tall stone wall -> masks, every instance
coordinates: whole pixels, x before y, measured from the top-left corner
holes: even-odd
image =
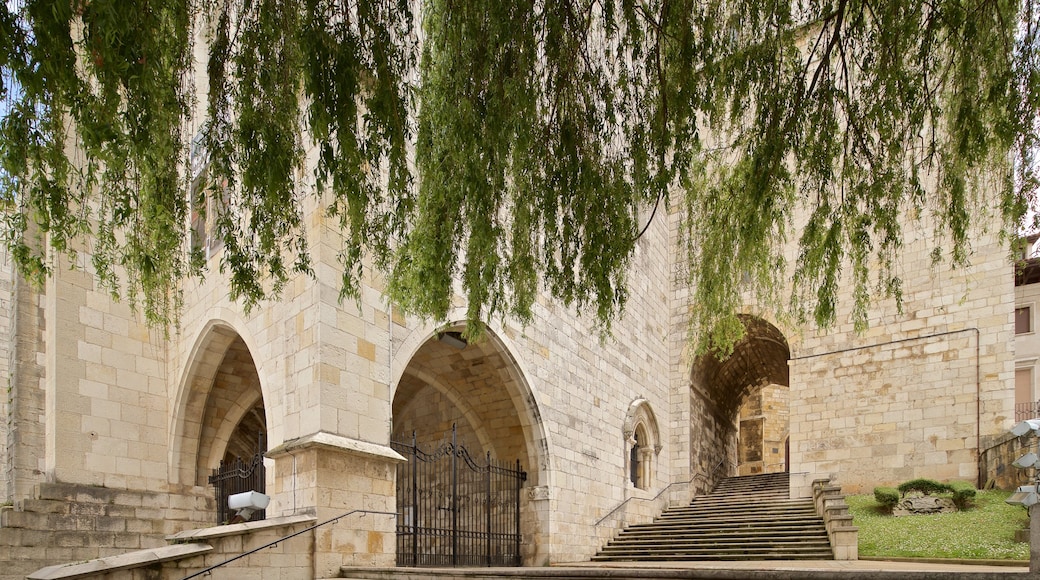
[[[892,301],[885,301],[870,312],[870,329],[860,335],[842,318],[833,330],[806,332],[791,351],[791,449],[793,470],[816,475],[832,475],[846,492],[868,491],[877,485],[890,485],[922,476],[943,481],[962,480],[980,484],[978,455],[1013,424],[1013,277],[1006,253],[992,231],[976,234],[969,268],[933,267],[929,254],[931,239],[922,237],[908,243],[900,266],[906,295],[901,314]],[[849,313],[847,296],[840,312]]]
[[[93,272],[88,256],[81,254],[76,264],[59,262],[45,289],[43,307],[46,323],[43,331],[46,409],[46,434],[42,456],[47,479],[53,482],[85,484],[119,489],[168,490],[167,449],[167,423],[169,408],[166,392],[166,369],[163,363],[164,343],[161,331],[149,329],[126,303],[114,302],[107,292],[94,286]]]
[[[10,329],[8,365],[8,380],[6,385],[4,417],[6,436],[2,443],[5,448],[5,458],[2,468],[6,485],[5,496],[7,503],[30,495],[35,485],[44,479],[45,424],[42,419],[45,415],[44,367],[42,363],[46,352],[43,336],[45,326],[43,295],[20,277],[12,275],[10,297]]]
[[[10,501],[11,488],[7,485],[11,476],[8,458],[8,440],[11,424],[11,411],[13,392],[11,370],[11,358],[13,354],[13,330],[12,319],[14,304],[12,263],[6,248],[0,248],[0,390],[0,451],[0,505]]]
[[[683,452],[675,449],[670,408],[668,341],[670,337],[668,223],[662,219],[655,221],[639,243],[629,281],[631,293],[624,317],[613,325],[610,336],[599,336],[591,318],[543,297],[534,307],[534,320],[525,328],[510,322],[490,321],[493,333],[512,362],[520,384],[513,402],[528,438],[528,452],[538,465],[523,465],[530,475],[524,490],[522,523],[525,543],[525,563],[537,565],[586,559],[602,546],[596,530],[617,527],[619,512],[646,519],[654,515],[635,508],[668,491],[676,480],[671,454]],[[626,468],[630,451],[623,427],[631,404],[642,397],[657,418],[659,440],[654,442],[653,475],[647,489],[635,489]],[[392,382],[396,388],[401,373],[424,342],[430,338],[440,325],[407,319],[394,327]],[[448,323],[461,321],[465,311],[461,298]],[[485,404],[484,396],[473,404]]]

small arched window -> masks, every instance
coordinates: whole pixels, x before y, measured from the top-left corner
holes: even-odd
[[[654,475],[654,462],[661,449],[660,438],[656,420],[649,406],[649,402],[644,399],[637,399],[629,407],[624,426],[624,438],[627,450],[626,460],[629,483],[636,489],[648,489],[652,487]]]

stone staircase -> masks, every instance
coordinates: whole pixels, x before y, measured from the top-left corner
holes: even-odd
[[[690,505],[668,509],[652,523],[629,526],[591,559],[594,561],[685,561],[708,560],[829,560],[834,558],[824,521],[816,512],[813,499],[789,499],[789,474],[779,473],[727,478],[722,481],[711,494],[697,497]]]

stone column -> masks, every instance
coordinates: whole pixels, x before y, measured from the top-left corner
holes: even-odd
[[[273,483],[271,490],[273,509],[278,515],[314,514],[320,523],[344,516],[314,530],[314,563],[313,578],[336,577],[342,565],[382,566],[389,567],[395,564],[396,465],[405,459],[388,447],[324,432],[319,432],[285,442],[266,454],[275,461]]]
[[[644,446],[639,449],[640,459],[640,469],[639,482],[643,489],[650,489],[653,485],[652,475],[653,469],[654,448],[649,446]]]

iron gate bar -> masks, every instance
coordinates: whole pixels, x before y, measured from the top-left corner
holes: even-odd
[[[228,507],[228,498],[235,494],[250,491],[265,492],[266,479],[265,475],[266,471],[263,462],[264,456],[263,452],[258,452],[247,462],[240,457],[230,462],[221,461],[220,466],[208,477],[208,483],[214,486],[217,504],[217,523],[228,523],[231,519],[231,513]],[[253,515],[252,520],[263,520],[266,516],[266,510],[257,510]]]
[[[398,516],[397,537],[397,554],[398,566],[520,566],[520,490],[526,477],[518,460],[514,469],[494,461],[489,451],[484,462],[476,462],[458,441],[457,427],[453,426],[451,441],[441,444],[429,453],[420,449],[413,431],[411,443],[392,441],[390,446],[406,457],[407,462],[398,466],[397,489]]]

